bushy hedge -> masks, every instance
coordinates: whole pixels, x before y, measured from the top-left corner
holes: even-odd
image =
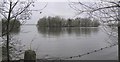
[[[101,24],[97,21],[99,20],[92,20],[88,18],[82,18],[68,19],[61,18],[58,16],[52,17],[48,16],[50,17],[44,17],[40,19],[39,20],[37,24],[39,27],[97,27]]]

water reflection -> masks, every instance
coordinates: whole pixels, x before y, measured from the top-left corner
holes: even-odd
[[[38,31],[40,34],[52,36],[59,36],[64,34],[73,35],[75,34],[76,36],[87,35],[87,36],[98,32],[99,30],[99,28],[97,27],[38,27]]]
[[[22,28],[17,28],[15,29],[14,29],[9,33],[14,34],[19,34],[21,29]]]
[[[18,28],[11,28],[10,33],[11,35],[15,35],[20,33],[21,28],[20,27]],[[2,35],[6,35],[7,31],[6,29],[5,31],[3,26],[2,29]]]
[[[98,32],[98,28],[96,28],[88,27],[90,28],[86,27],[81,27],[83,28],[77,27],[75,28],[69,27],[67,28],[66,29],[68,34],[76,34],[77,36],[84,35],[91,35],[93,33],[97,33]]]
[[[64,29],[55,27],[54,28],[42,27],[38,27],[38,31],[40,34],[47,35],[53,35],[58,36],[64,32]]]

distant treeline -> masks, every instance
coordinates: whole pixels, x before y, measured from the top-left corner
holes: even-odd
[[[15,31],[19,30],[21,24],[19,20],[13,19],[11,21],[10,19],[9,27],[9,31],[13,32],[17,32]],[[8,23],[6,19],[2,19],[2,21],[0,21],[0,22],[2,25],[2,34],[6,33],[7,31],[7,23]]]
[[[89,18],[81,18],[69,19],[65,19],[58,16],[52,17],[48,16],[50,17],[44,17],[40,19],[39,20],[37,24],[39,27],[97,27],[101,24],[97,21],[99,20],[92,20]]]

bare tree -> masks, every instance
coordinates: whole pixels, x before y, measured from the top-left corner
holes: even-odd
[[[106,33],[110,35],[110,36],[114,36],[118,38],[119,39],[118,42],[120,41],[119,37],[120,39],[120,36],[117,34],[120,34],[120,26],[119,28],[120,24],[119,26],[120,20],[120,1],[114,0],[115,1],[111,0],[101,0],[97,2],[79,2],[81,1],[77,2],[70,2],[69,5],[70,7],[77,11],[77,15],[82,15],[87,14],[89,18],[95,19],[99,19],[99,22],[102,24],[104,29],[105,29]],[[114,23],[112,24],[118,26],[118,28],[114,27],[115,28],[111,27],[108,27],[106,24],[105,26],[105,22],[107,22],[107,24]],[[107,29],[110,28],[109,30]]]
[[[5,18],[6,21],[7,19],[6,24],[7,22],[6,26],[7,24],[6,31],[5,33],[2,33],[2,36],[6,36],[7,40],[6,41],[7,57],[7,62],[11,61],[10,60],[9,52],[10,53],[9,51],[10,47],[9,48],[10,38],[10,32],[11,32],[13,28],[10,28],[10,21],[12,20],[16,21],[17,20],[24,20],[22,21],[27,20],[29,20],[31,15],[32,15],[32,11],[41,11],[39,10],[34,10],[30,8],[35,6],[35,1],[33,0],[1,0],[0,3],[0,13],[2,18]],[[46,6],[43,8],[44,9]],[[14,23],[13,26],[14,28]]]

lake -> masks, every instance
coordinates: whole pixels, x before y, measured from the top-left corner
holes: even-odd
[[[118,60],[118,45],[115,45],[109,48],[103,49],[103,51],[101,48],[112,45],[112,44],[116,44],[118,42],[117,39],[118,38],[111,37],[108,35],[106,33],[102,28],[101,26],[99,27],[65,27],[57,28],[59,27],[49,28],[45,28],[43,27],[39,28],[38,29],[36,25],[22,25],[19,33],[15,32],[17,34],[14,37],[21,40],[21,44],[25,45],[24,49],[25,47],[26,51],[27,49],[31,49],[36,51],[37,57],[39,59],[45,59],[50,58],[54,59],[59,58],[66,60]],[[77,57],[79,55],[94,51],[100,49],[101,49],[101,50],[96,52],[90,53],[92,54],[87,54],[80,57]],[[74,57],[75,55],[76,57]]]

